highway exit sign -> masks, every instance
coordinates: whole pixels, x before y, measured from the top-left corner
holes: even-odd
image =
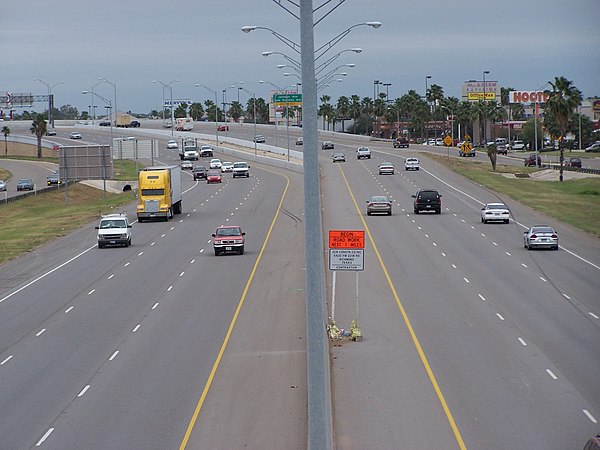
[[[273,94],[272,99],[273,103],[277,105],[297,106],[301,106],[302,102],[302,94],[298,93],[291,94]]]

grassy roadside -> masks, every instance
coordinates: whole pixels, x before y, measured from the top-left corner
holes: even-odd
[[[562,181],[543,181],[532,178],[516,178],[507,174],[530,174],[538,170],[533,168],[498,165],[496,173],[491,170],[491,164],[455,158],[448,158],[436,155],[427,155],[474,182],[515,200],[560,221],[574,226],[600,238],[600,177],[591,177]]]
[[[103,213],[107,213],[134,200],[134,193],[115,194],[107,193],[105,205],[103,198],[103,191],[87,186],[79,184],[69,185],[69,206],[65,207],[65,196],[64,189],[43,193],[10,203],[0,205],[0,264],[16,257],[23,253],[30,251],[47,242],[57,237],[63,236],[97,218]]]

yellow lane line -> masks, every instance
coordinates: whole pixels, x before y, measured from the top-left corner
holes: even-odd
[[[259,264],[280,211],[283,202],[289,187],[290,181],[288,177],[281,174],[277,174],[285,177],[286,181],[286,185],[268,232],[246,284],[243,292],[231,321],[227,332],[222,344],[202,393],[186,431],[180,446],[180,450],[184,450],[195,425],[196,421],[214,379],[215,375],[227,346],[231,335],[253,279],[256,271]]]
[[[402,316],[410,334],[413,342],[439,400],[445,413],[458,445],[460,449],[466,450],[466,446],[459,431],[454,419],[424,352],[401,301],[400,300],[390,276],[379,252],[369,229],[353,194],[347,179],[340,165],[338,167],[346,185],[347,189],[365,229],[371,244],[374,250]]]

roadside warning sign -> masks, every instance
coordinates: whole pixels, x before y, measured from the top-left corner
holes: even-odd
[[[329,248],[359,249],[364,249],[364,230],[329,230]]]

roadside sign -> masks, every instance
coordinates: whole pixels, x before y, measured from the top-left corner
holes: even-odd
[[[450,146],[452,145],[453,141],[452,137],[447,135],[444,139],[443,141],[446,146]]]
[[[329,248],[329,270],[336,271],[364,271],[364,249],[360,248],[359,249]]]
[[[294,93],[292,94],[273,94],[272,101],[275,105],[280,106],[302,106],[302,94]]]
[[[364,249],[364,230],[329,230],[329,248]]]

